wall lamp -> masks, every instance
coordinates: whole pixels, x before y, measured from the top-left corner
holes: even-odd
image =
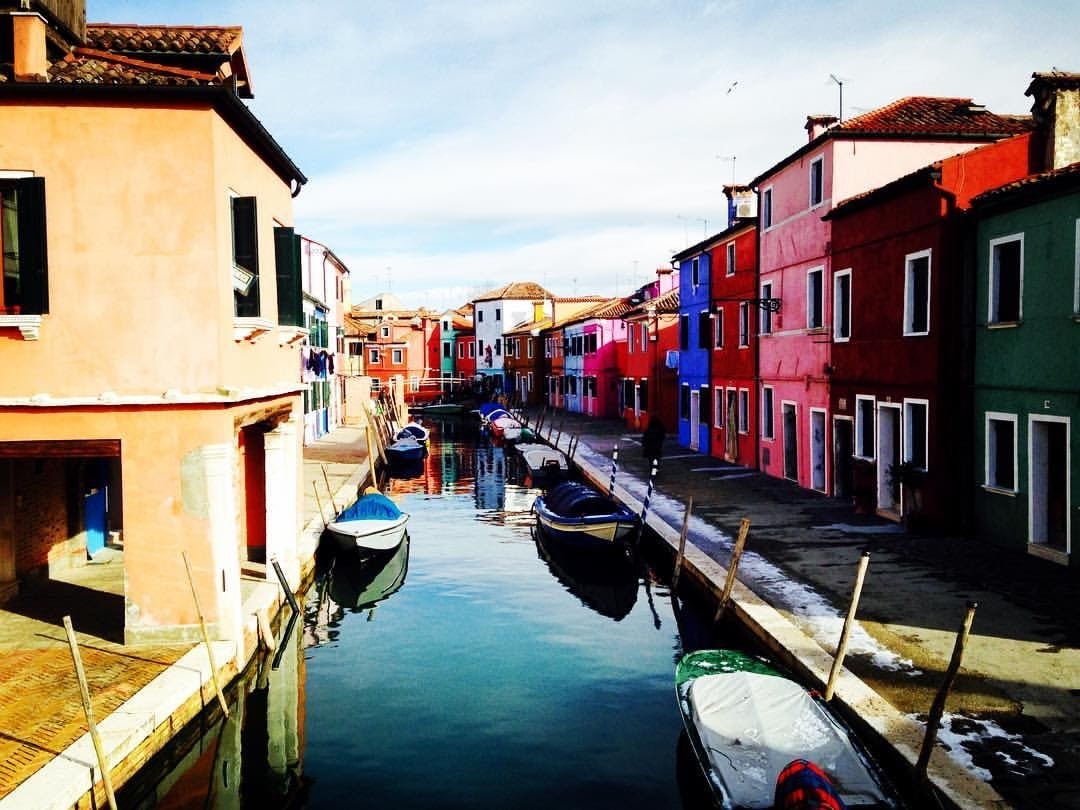
[[[777,298],[732,298],[720,298],[712,299],[711,304],[715,310],[717,303],[736,301],[749,303],[763,310],[775,313],[780,311],[781,307],[781,299]]]

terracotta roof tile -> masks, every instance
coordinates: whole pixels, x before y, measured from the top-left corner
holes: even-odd
[[[550,293],[540,285],[533,282],[512,282],[475,297],[473,301],[484,301],[506,299],[524,300],[539,299],[546,299],[551,297]]]
[[[89,23],[86,30],[86,45],[91,48],[131,54],[199,54],[227,56],[236,51],[242,43],[242,28],[238,26],[148,26],[129,24]]]
[[[214,75],[185,69],[159,65],[135,59],[121,57],[104,52],[78,48],[65,58],[51,64],[49,72],[49,81],[61,84],[114,84],[168,86],[188,86],[209,85],[218,83]]]
[[[827,131],[835,138],[838,134],[909,135],[977,135],[988,134],[996,137],[1024,133],[1033,127],[1030,118],[1017,116],[1004,116],[993,113],[969,98],[949,98],[914,96],[900,99],[885,106],[844,121]]]

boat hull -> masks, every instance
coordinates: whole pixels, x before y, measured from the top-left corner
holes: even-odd
[[[400,544],[405,534],[408,515],[403,514],[394,519],[379,519],[365,518],[331,522],[326,526],[327,533],[342,550],[354,550],[377,552],[392,550]]]
[[[811,760],[827,771],[837,793],[849,808],[896,808],[901,807],[876,765],[852,733],[830,710],[819,695],[809,692],[758,658],[730,650],[702,650],[683,656],[676,668],[676,695],[686,732],[712,792],[715,806],[728,810],[773,807],[776,782],[786,765],[797,759]]]

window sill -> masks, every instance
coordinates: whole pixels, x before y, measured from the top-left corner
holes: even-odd
[[[286,346],[297,342],[307,337],[309,333],[307,329],[303,327],[291,326],[280,326],[278,334],[279,345]]]
[[[981,488],[988,493],[1008,496],[1011,497],[1016,497],[1018,493],[1013,489],[1006,489],[984,484]]]
[[[38,340],[40,335],[40,329],[42,322],[42,315],[0,315],[0,328],[18,328],[22,335],[23,340],[30,341]]]
[[[1027,549],[1029,554],[1054,563],[1068,566],[1070,561],[1070,555],[1066,552],[1051,548],[1043,544],[1033,543],[1028,543]]]
[[[234,320],[234,342],[250,341],[254,342],[274,328],[274,324],[268,320],[257,317],[236,317]]]
[[[1006,321],[1001,322],[987,322],[987,328],[992,330],[1003,329],[1009,329],[1016,328],[1022,325],[1022,321]]]

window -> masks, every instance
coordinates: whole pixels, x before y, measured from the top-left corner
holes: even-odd
[[[708,310],[701,310],[699,314],[698,331],[698,348],[702,349],[706,349],[710,348],[710,340],[712,336],[712,326],[710,316]]]
[[[648,378],[641,378],[638,384],[639,406],[641,410],[648,410]]]
[[[403,350],[399,348],[392,349],[392,354],[391,363],[394,365],[401,365],[403,362]]]
[[[449,341],[443,341],[442,346],[443,349],[442,354],[442,358],[448,359],[452,357],[452,353],[451,344]]]
[[[713,345],[715,349],[722,349],[724,344],[724,311],[723,307],[719,307],[716,311],[713,321]]]
[[[496,338],[494,346],[494,352],[496,356],[501,356],[502,351],[502,343],[501,338]]]
[[[585,336],[585,341],[586,353],[591,354],[595,354],[598,349],[598,333],[593,332]]]
[[[738,396],[738,432],[744,434],[749,433],[749,391],[746,389],[739,389]]]
[[[810,162],[809,175],[809,204],[811,208],[820,205],[823,200],[823,155]]]
[[[688,383],[685,383],[680,386],[680,419],[685,420],[689,420],[690,400],[690,387]]]
[[[762,229],[767,229],[773,226],[773,191],[771,187],[761,191],[761,223]]]
[[[501,309],[497,308],[495,310],[495,321],[497,322],[501,321]]]
[[[383,299],[379,298],[375,298],[375,311],[379,311],[383,310]]]
[[[640,326],[641,340],[641,351],[643,352],[647,351],[648,332],[648,328],[647,324],[643,322]]]
[[[457,354],[458,359],[465,359],[465,343],[458,343],[457,348],[458,349]]]
[[[773,396],[773,388],[769,386],[763,386],[761,393],[761,438],[770,439],[774,438],[774,426],[773,411],[774,407]]]
[[[478,322],[482,323],[484,320],[484,314],[483,310],[477,310],[477,318]]]
[[[475,358],[475,344],[471,342],[468,345],[468,358]]]
[[[904,335],[924,335],[929,333],[930,278],[930,260],[931,252],[929,250],[909,255],[905,258],[905,284]]]
[[[477,341],[478,346],[477,348],[478,354],[483,355],[484,351],[484,342],[482,339]]]
[[[380,350],[376,348],[371,348],[373,349],[369,349],[369,354],[368,358],[370,364],[380,364]]]
[[[759,330],[759,334],[772,334],[772,311],[766,307],[763,307],[760,314]],[[760,297],[764,302],[772,298],[772,290],[773,286],[771,282],[766,282],[761,285]]]
[[[904,461],[908,462],[921,469],[927,469],[928,419],[928,400],[914,400],[904,399]]]
[[[1018,323],[1022,318],[1023,234],[990,240],[990,297],[988,322],[992,324],[1003,323]]]
[[[807,305],[806,325],[807,329],[820,329],[823,325],[823,302],[822,298],[823,284],[823,268],[819,267],[808,270],[806,285]]]
[[[706,415],[710,412],[710,388],[706,385],[701,385],[699,393],[699,414]]]
[[[385,325],[380,328],[380,336],[385,339],[390,337],[390,327]]]
[[[726,244],[726,276],[733,276],[736,271],[736,245],[734,241]]]
[[[1014,414],[987,412],[985,434],[985,487],[1011,492],[1016,492],[1017,473],[1016,436],[1017,418]]]
[[[635,352],[634,324],[630,323],[627,327],[627,351],[631,354]]]
[[[1074,274],[1075,278],[1074,285],[1074,314],[1080,316],[1080,219],[1077,219],[1075,229],[1074,251],[1075,259],[1075,269]]]
[[[526,340],[527,357],[531,360],[534,356],[534,341],[531,337]]]
[[[278,321],[281,326],[300,326],[304,324],[303,309],[303,296],[301,274],[301,241],[292,227],[274,227],[274,234]]]
[[[750,329],[750,306],[749,302],[740,302],[739,307],[739,347],[745,347],[749,346]]]
[[[684,314],[680,316],[680,341],[679,346],[681,350],[687,350],[689,347],[689,315]]]
[[[837,272],[834,276],[833,327],[833,339],[839,342],[849,341],[851,334],[851,269]]]
[[[700,282],[700,262],[699,258],[695,258],[692,260],[691,271],[691,285],[696,288]]]
[[[259,295],[256,197],[231,197],[233,261],[234,315],[238,317],[258,317],[261,313]]]
[[[737,398],[737,393],[736,389],[730,388],[726,392],[726,400],[727,428],[729,432],[737,430],[739,421]]]
[[[720,429],[724,427],[724,401],[722,393],[723,389],[719,387],[714,388],[713,409],[713,423],[715,428]]]
[[[859,458],[870,459],[875,458],[875,398],[870,396],[857,395],[855,413],[855,444],[854,455]]]
[[[446,332],[450,331],[450,327],[449,322],[448,320],[443,320],[442,323],[442,331]]]

